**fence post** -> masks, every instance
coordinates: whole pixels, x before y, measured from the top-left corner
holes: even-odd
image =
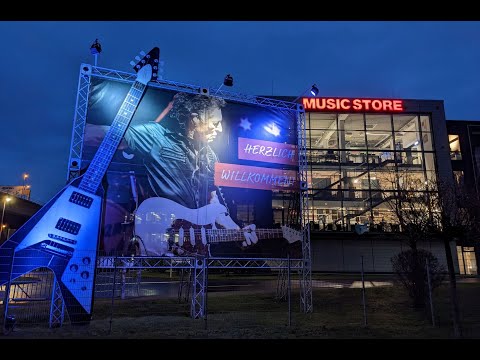
[[[112,328],[113,315],[114,307],[114,301],[116,282],[116,273],[117,269],[116,267],[117,261],[117,257],[115,256],[113,262],[114,260],[114,273],[113,284],[111,302],[111,310],[110,319],[109,334],[111,334]]]
[[[208,312],[207,307],[208,293],[208,265],[209,259],[208,252],[204,259],[204,285],[205,283],[204,290],[204,329],[207,330],[207,316]]]
[[[362,287],[362,296],[363,306],[364,322],[364,326],[367,326],[367,321],[366,302],[365,286],[364,279],[364,271],[363,254],[361,257],[361,269]]]
[[[288,326],[291,326],[291,273],[290,275],[291,270],[290,255],[288,252],[287,257],[287,288],[288,308]]]
[[[11,328],[8,328],[7,324],[8,314],[8,307],[10,295],[11,280],[13,265],[15,258],[15,254],[14,249],[12,249],[11,262],[11,263],[8,276],[8,280],[5,284],[4,304],[3,325],[3,333],[6,335],[13,331],[13,323]]]
[[[126,268],[122,268],[124,269],[121,269],[121,299],[123,300],[125,299],[125,295],[126,279]]]
[[[430,276],[429,261],[427,257],[426,259],[426,265],[425,263],[426,268],[427,278],[428,290],[430,306],[431,316],[432,320],[432,324],[435,328],[435,322],[434,311],[432,295],[432,290]]]

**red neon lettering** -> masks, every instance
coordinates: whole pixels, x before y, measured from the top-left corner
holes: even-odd
[[[364,109],[366,110],[370,110],[370,106],[371,100],[369,99],[362,99],[362,101],[364,105]]]
[[[384,100],[383,103],[383,110],[387,111],[388,110],[393,110],[392,105],[392,101],[390,100]]]
[[[325,99],[318,99],[317,97],[316,104],[317,108],[320,109],[324,109],[326,108],[326,104]]]
[[[329,100],[328,98],[326,102],[327,104],[327,109],[336,109],[335,104],[335,99],[333,99],[329,98]]]
[[[361,110],[362,109],[361,100],[359,99],[354,99],[353,102],[353,109],[357,110]]]
[[[315,109],[315,98],[304,98],[302,99],[303,103],[303,107],[306,109]]]
[[[403,111],[403,102],[400,100],[393,100],[393,110],[396,111]]]
[[[371,104],[373,109],[374,110],[378,111],[382,110],[382,101],[378,100],[373,100]]]
[[[368,99],[356,98],[352,99],[346,98],[302,98],[302,102],[305,109],[315,111],[336,110],[375,111],[383,111],[387,112],[389,111],[400,112],[404,111],[403,100],[373,99]]]
[[[340,107],[345,110],[351,109],[350,108],[350,100],[348,99],[342,99],[340,103]]]

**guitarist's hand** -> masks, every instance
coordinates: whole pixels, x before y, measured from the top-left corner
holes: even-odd
[[[249,246],[250,245],[255,244],[258,242],[258,238],[255,232],[256,226],[253,224],[243,227],[245,228],[242,229],[245,229],[244,234],[246,240],[242,242],[242,246],[245,247]]]
[[[255,228],[256,228],[254,224],[251,225],[247,225],[242,229],[247,230],[243,232],[245,239],[242,243],[242,247],[246,247],[250,245],[258,243],[258,238],[255,232]],[[226,229],[236,229],[240,230],[240,228],[233,220],[229,215],[225,214],[220,214],[216,219],[216,223],[220,225]]]

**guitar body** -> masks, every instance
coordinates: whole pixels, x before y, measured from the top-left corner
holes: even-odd
[[[77,187],[83,177],[79,177],[69,184],[44,206],[6,241],[0,248],[0,284],[4,284],[41,267],[47,267],[53,271],[60,286],[67,310],[72,323],[84,322],[89,320],[92,306],[96,255],[101,222],[103,189],[99,188],[96,194],[85,192]]]
[[[89,323],[92,311],[96,256],[101,225],[104,191],[101,183],[114,154],[145,92],[148,82],[157,77],[159,56],[159,50],[156,46],[148,54],[140,53],[145,56],[136,63],[132,62],[137,76],[94,157],[85,173],[81,176],[75,179],[46,204],[0,247],[0,286],[38,268],[47,267],[53,271],[59,284],[69,317],[72,324]]]
[[[182,227],[189,242],[180,240],[180,244],[187,252],[205,255],[207,252],[206,243],[202,242],[200,236],[196,236],[194,241],[190,241],[190,228],[198,231],[206,226],[210,228],[215,227],[215,220],[218,216],[226,213],[227,209],[222,205],[218,203],[213,203],[198,209],[189,209],[169,199],[153,197],[147,199],[142,202],[136,211],[135,216],[135,235],[141,238],[141,250],[144,250],[143,254],[151,256],[156,256],[173,255],[172,248],[175,242],[175,236]]]
[[[256,229],[254,224],[241,229],[231,219],[226,221],[227,208],[216,201],[197,209],[187,208],[169,199],[158,197],[152,197],[142,201],[135,214],[135,235],[139,240],[140,255],[155,256],[190,255],[195,254],[206,256],[210,254],[210,245],[225,242],[243,242],[248,238],[252,244],[261,239],[273,238],[272,239],[284,238],[290,243],[302,240],[302,233],[284,226],[280,229]],[[217,219],[228,228],[217,228]]]

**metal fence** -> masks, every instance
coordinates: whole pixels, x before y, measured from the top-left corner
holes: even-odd
[[[312,273],[313,313],[302,313],[301,298],[302,274],[301,259],[207,259],[200,267],[194,258],[98,257],[93,295],[92,317],[87,327],[73,324],[61,298],[61,289],[52,271],[43,266],[11,281],[8,295],[4,284],[0,288],[3,312],[2,323],[4,336],[17,337],[69,337],[202,338],[288,338],[363,337],[450,338],[455,336],[452,323],[452,293],[447,275],[439,286],[433,286],[433,274],[425,269],[425,300],[422,307],[415,307],[407,290],[395,274],[381,274],[365,271],[365,257],[357,257],[359,271],[346,273]],[[477,277],[457,277],[456,292],[462,336],[472,338],[480,336],[480,304],[475,300],[480,294],[480,286]]]

